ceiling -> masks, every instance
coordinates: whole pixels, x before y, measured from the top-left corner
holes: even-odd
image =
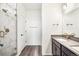
[[[14,9],[16,9],[16,3],[7,3],[9,6],[10,7]]]
[[[31,10],[36,9],[41,9],[41,3],[24,3],[21,5],[25,6],[23,7],[28,10],[28,9],[30,10],[33,9]]]

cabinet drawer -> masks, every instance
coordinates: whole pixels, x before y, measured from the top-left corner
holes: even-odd
[[[59,43],[55,40],[53,38],[53,43],[56,44],[60,49],[60,43]]]
[[[65,47],[63,45],[62,47],[62,51],[69,56],[76,56],[76,54],[75,54],[71,51]]]

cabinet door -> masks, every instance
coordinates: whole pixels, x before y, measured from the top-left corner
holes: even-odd
[[[56,55],[59,56],[60,56],[60,47],[59,49],[56,45],[55,49]]]
[[[60,56],[60,48],[58,48],[54,43],[53,46],[53,55],[56,56]]]
[[[56,55],[55,52],[55,45],[54,43],[52,49],[53,47],[53,52],[52,50],[54,57]]]
[[[62,50],[64,53],[65,54],[69,56],[77,56],[77,55],[68,49],[66,47],[62,46]],[[62,55],[63,55],[63,54],[62,53]]]
[[[69,56],[67,54],[62,51],[62,56]]]

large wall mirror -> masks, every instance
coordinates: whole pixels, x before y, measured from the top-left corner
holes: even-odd
[[[72,34],[76,37],[79,38],[79,3],[63,3],[62,8],[63,13],[62,11],[63,15],[63,32],[65,33]]]

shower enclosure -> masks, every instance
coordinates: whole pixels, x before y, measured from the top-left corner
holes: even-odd
[[[20,55],[20,54],[26,45],[41,45],[42,38],[41,33],[42,35],[41,25],[42,27],[41,22],[41,4],[35,3],[34,4],[30,3],[31,4],[25,3],[26,4],[20,3],[15,4],[17,3],[0,3],[0,56],[11,56]]]
[[[6,3],[0,3],[0,56],[12,56],[17,54],[17,30],[16,32],[17,28],[16,23],[17,22],[16,17],[17,16],[16,13],[16,4],[14,3],[8,3],[10,4]]]

